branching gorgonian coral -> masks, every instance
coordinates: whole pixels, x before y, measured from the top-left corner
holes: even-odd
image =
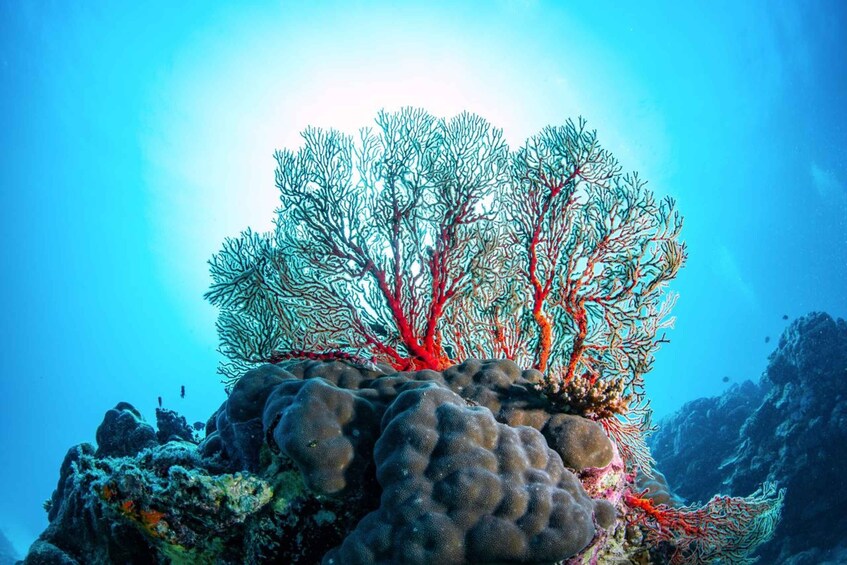
[[[509,358],[546,375],[547,393],[566,410],[600,416],[626,412],[632,398],[641,394],[642,376],[649,369],[674,299],[664,291],[685,260],[685,246],[677,240],[682,222],[670,197],[658,202],[637,175],[626,175],[582,121],[544,130],[511,153],[499,129],[468,113],[444,121],[415,108],[379,114],[376,129],[363,129],[357,139],[333,130],[306,129],[300,151],[278,151],[276,181],[281,201],[274,234],[248,232],[228,241],[211,261],[213,284],[206,297],[220,309],[221,351],[231,360],[221,370],[231,380],[251,365],[305,355],[385,363],[397,369],[441,369],[470,357]]]
[[[766,483],[755,493],[745,498],[737,497],[716,496],[703,506],[670,507],[632,493],[625,494],[624,499],[630,513],[626,518],[630,523],[642,526],[652,544],[669,543],[674,547],[669,562],[674,565],[695,565],[714,562],[747,565],[757,561],[749,555],[761,544],[772,538],[781,514],[785,492],[772,483]]]

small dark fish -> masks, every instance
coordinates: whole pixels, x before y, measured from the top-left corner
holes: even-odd
[[[785,313],[782,317],[783,320],[788,320],[788,315],[786,314]]]
[[[728,376],[724,376],[722,379],[722,382],[726,383],[729,382],[730,378]]]
[[[198,421],[193,424],[193,428],[198,431],[203,429],[204,427],[205,429],[205,423],[201,422],[202,421]]]
[[[158,398],[158,404],[159,408],[162,408],[163,403],[162,398],[160,395]]]
[[[185,387],[183,384],[181,387],[180,396],[181,398],[185,398]]]
[[[766,336],[765,339],[765,343],[769,343],[770,339],[770,336]]]

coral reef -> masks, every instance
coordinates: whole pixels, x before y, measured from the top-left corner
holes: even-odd
[[[672,483],[674,493],[687,500],[696,501],[708,500],[714,492],[728,492],[729,486],[727,479],[735,462],[733,456],[739,441],[739,431],[749,417],[762,401],[765,393],[763,387],[748,380],[731,386],[722,396],[714,398],[701,398],[687,403],[671,416],[664,420],[649,440],[651,451],[657,459],[657,466]]]
[[[532,384],[538,372],[520,370],[512,361],[470,361],[444,371],[396,372],[359,368],[345,362],[290,361],[249,371],[234,387],[231,395],[207,426],[207,438],[198,446],[171,433],[158,433],[163,442],[118,456],[84,443],[68,452],[58,486],[49,505],[51,524],[27,556],[27,563],[121,561],[137,563],[174,559],[238,563],[246,556],[262,561],[349,563],[390,562],[554,562],[576,555],[599,537],[595,534],[615,525],[616,505],[621,498],[591,500],[575,472],[596,464],[611,465],[615,449],[596,423],[574,416],[552,415]],[[134,408],[124,402],[107,413],[100,428],[114,430],[110,443],[125,443],[147,428]],[[608,495],[626,484],[619,463],[604,492]],[[502,419],[534,421],[537,428],[498,422],[495,413]],[[553,430],[554,450],[539,429]],[[559,453],[578,464],[568,471]],[[171,415],[158,421],[168,427],[178,420]]]
[[[150,562],[429,563],[561,562],[583,563],[646,558],[662,563],[663,556],[703,554],[702,536],[691,535],[680,548],[650,535],[652,517],[667,515],[660,506],[644,506],[615,446],[598,423],[581,417],[557,413],[554,405],[535,386],[540,376],[535,369],[521,370],[512,360],[471,360],[443,371],[395,372],[386,367],[359,367],[349,362],[287,361],[247,371],[207,426],[207,436],[199,445],[170,433],[152,434],[167,440],[125,455],[109,455],[86,443],[71,449],[63,464],[58,486],[48,506],[50,525],[30,550],[26,563]],[[134,408],[124,403],[107,413],[103,423],[118,433],[109,442],[124,443],[146,426]],[[728,551],[731,539],[712,515],[694,523],[683,508],[662,532],[704,527],[714,536],[709,551]],[[113,426],[117,414],[130,414],[135,425]],[[723,499],[729,506],[749,503],[748,499]],[[170,427],[180,419],[170,415],[159,422]],[[728,510],[722,517],[735,523],[739,514]],[[658,541],[666,542],[665,555],[656,551]]]
[[[787,488],[782,518],[772,541],[761,547],[759,552],[764,562],[809,565],[827,562],[837,563],[847,550],[842,534],[847,528],[843,509],[847,503],[847,487],[843,479],[843,470],[847,462],[847,323],[823,313],[812,313],[791,323],[782,336],[759,383],[746,382],[732,387],[720,397],[696,400],[685,405],[678,412],[661,423],[651,443],[658,465],[666,474],[677,493],[690,500],[705,500],[711,492],[744,493],[757,483],[776,482]]]
[[[583,120],[545,129],[511,152],[500,131],[468,112],[447,121],[410,108],[377,116],[377,129],[362,129],[359,140],[332,130],[306,129],[300,151],[277,151],[276,181],[281,200],[274,232],[229,238],[211,261],[212,284],[205,297],[219,309],[218,327],[229,397],[208,421],[200,444],[183,417],[159,407],[156,432],[125,402],[108,412],[97,432],[98,449],[85,444],[70,450],[48,508],[51,524],[27,556],[28,563],[90,562],[345,563],[546,563],[665,562],[691,564],[718,558],[745,564],[751,551],[772,534],[783,493],[769,486],[745,498],[715,497],[702,507],[668,505],[635,478],[658,481],[644,437],[652,429],[643,380],[664,337],[675,297],[665,291],[687,257],[679,235],[683,221],[670,197],[658,202],[635,173],[626,175]]]

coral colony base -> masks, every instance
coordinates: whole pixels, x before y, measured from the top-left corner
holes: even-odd
[[[163,562],[234,563],[662,563],[751,562],[755,547],[772,537],[784,495],[769,483],[747,498],[716,496],[700,508],[680,505],[657,472],[643,437],[652,430],[642,381],[664,336],[674,298],[665,290],[685,261],[685,246],[678,240],[682,222],[671,198],[657,201],[636,174],[626,174],[583,121],[547,128],[513,152],[487,121],[467,113],[445,121],[416,108],[378,115],[375,129],[364,128],[356,139],[333,130],[307,129],[299,152],[278,151],[276,178],[281,200],[273,234],[247,232],[227,241],[210,262],[213,284],[205,297],[221,310],[218,323],[229,397],[206,425],[206,436],[198,445],[185,421],[160,408],[158,436],[131,405],[121,404],[108,413],[97,434],[99,449],[84,443],[68,452],[49,510],[51,524],[29,552],[27,563]]]

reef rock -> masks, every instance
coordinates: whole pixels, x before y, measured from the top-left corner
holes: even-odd
[[[105,414],[103,421],[97,429],[96,436],[98,447],[97,454],[101,457],[113,457],[133,455],[146,448],[157,445],[156,432],[152,426],[146,423],[138,410],[128,402],[121,402]]]
[[[672,492],[690,502],[705,502],[718,492],[727,493],[729,477],[740,440],[739,430],[760,404],[764,396],[764,387],[748,380],[740,384],[734,384],[720,397],[702,398],[686,403],[676,412],[659,423],[658,430],[649,439],[650,447],[658,467],[669,481]]]
[[[759,549],[763,562],[801,564],[838,563],[847,552],[843,532],[847,531],[847,483],[843,476],[847,463],[847,323],[823,313],[812,313],[793,322],[783,334],[758,385],[749,382],[733,387],[720,397],[693,401],[661,423],[651,442],[654,457],[675,492],[690,500],[705,500],[715,492],[734,494],[750,492],[763,482],[776,482],[787,489],[782,519],[772,541]]]
[[[49,506],[50,525],[31,549],[25,563],[166,562],[266,563],[548,563],[623,553],[624,527],[618,527],[619,486],[625,483],[620,457],[598,424],[578,417],[556,415],[534,385],[541,375],[506,361],[469,361],[443,371],[394,372],[385,367],[365,368],[342,362],[292,361],[248,371],[234,386],[229,397],[206,425],[206,438],[195,446],[181,417],[160,413],[158,435],[125,403],[110,411],[97,433],[99,448],[86,444],[71,449],[62,467],[59,484]]]

